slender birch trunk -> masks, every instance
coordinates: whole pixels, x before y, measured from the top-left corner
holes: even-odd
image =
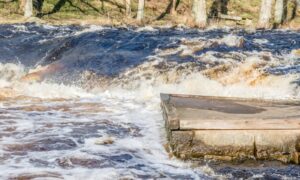
[[[203,28],[207,25],[207,21],[206,6],[206,1],[204,0],[193,0],[193,10],[194,20],[197,26],[201,28]]]
[[[171,0],[172,2],[171,14],[174,15],[178,14],[177,13],[176,8],[177,0]]]
[[[259,28],[270,28],[270,20],[272,16],[272,8],[273,0],[262,0],[261,4],[260,15],[258,25]]]
[[[32,16],[33,14],[33,5],[32,0],[25,0],[24,11],[24,17],[27,18]]]
[[[139,0],[138,3],[138,10],[137,15],[137,19],[140,23],[143,19],[144,17],[144,12],[145,0]]]
[[[125,1],[126,15],[129,16],[131,15],[131,0],[125,0]]]
[[[276,0],[275,7],[275,18],[274,20],[276,25],[282,24],[284,20],[286,15],[287,1],[288,0]]]

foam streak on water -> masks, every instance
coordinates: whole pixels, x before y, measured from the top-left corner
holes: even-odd
[[[249,178],[253,177],[272,178],[300,178],[299,168],[292,166],[247,169],[227,167],[216,170],[207,165],[194,166],[192,162],[183,162],[171,156],[165,149],[167,141],[159,105],[159,93],[179,93],[217,96],[250,97],[273,99],[299,99],[299,78],[298,69],[299,55],[291,53],[293,49],[300,48],[299,32],[261,31],[249,33],[239,30],[234,30],[230,33],[226,30],[217,30],[201,31],[190,29],[173,29],[165,28],[157,29],[150,27],[138,29],[100,27],[96,26],[86,27],[73,27],[39,26],[32,24],[23,25],[0,25],[0,32],[0,175],[1,179],[17,178],[24,179],[137,179],[154,179],[158,178],[193,179]],[[25,76],[28,72],[32,74]]]

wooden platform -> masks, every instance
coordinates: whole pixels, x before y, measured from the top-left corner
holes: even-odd
[[[161,94],[163,116],[166,123],[166,127],[172,151],[177,156],[185,159],[202,158],[211,158],[225,160],[262,159],[263,160],[279,160],[285,162],[290,162],[299,163],[298,152],[300,149],[300,101],[269,101],[257,99],[246,99],[234,98],[180,95]]]

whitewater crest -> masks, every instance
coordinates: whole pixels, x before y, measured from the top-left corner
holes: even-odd
[[[41,98],[69,98],[92,97],[105,91],[120,92],[120,90],[131,91],[130,93],[146,94],[150,97],[156,97],[160,92],[175,93],[186,93],[203,95],[253,97],[278,99],[291,98],[298,98],[299,93],[297,84],[298,74],[286,74],[276,75],[268,70],[273,68],[285,66],[291,66],[295,61],[294,51],[285,57],[274,55],[267,51],[248,51],[242,52],[237,50],[233,51],[229,48],[243,48],[245,45],[245,37],[230,34],[219,38],[213,38],[207,39],[203,37],[189,38],[181,38],[175,41],[178,45],[174,46],[174,40],[169,47],[156,48],[153,54],[148,56],[145,61],[135,66],[131,66],[117,75],[99,75],[96,71],[87,70],[75,72],[80,74],[75,81],[71,84],[66,85],[62,83],[47,79],[47,76],[56,73],[68,66],[68,61],[56,61],[52,64],[26,69],[23,64],[3,63],[0,64],[0,79],[1,97],[14,97],[31,96]],[[80,33],[73,33],[78,36],[97,31],[111,30],[108,28],[92,27],[80,31]],[[222,52],[214,51],[217,47],[228,47],[229,52]],[[147,28],[141,30],[146,32],[156,33],[158,32]],[[259,40],[255,38],[253,43],[257,43]]]
[[[0,63],[0,99],[14,98],[18,98],[22,99],[27,98],[33,97],[31,98],[42,98],[46,99],[57,98],[72,98],[89,97],[93,96],[87,92],[83,89],[75,85],[71,86],[53,82],[44,82],[46,81],[39,82],[35,82],[27,81],[23,79],[27,72],[23,65],[19,64],[15,64],[9,63],[4,64]],[[35,69],[27,71],[31,73],[35,71]]]
[[[95,73],[87,71],[82,74],[82,86],[92,91],[104,91],[108,90],[112,91],[122,89],[140,94],[146,95],[150,98],[157,97],[160,92],[169,93],[190,94],[216,96],[247,97],[253,98],[276,99],[295,99],[299,98],[299,90],[297,81],[300,77],[296,74],[289,74],[277,75],[269,72],[270,69],[282,65],[282,58],[274,56],[267,52],[262,52],[244,53],[236,52],[224,54],[208,52],[200,55],[193,55],[197,61],[181,63],[167,61],[166,54],[170,54],[171,49],[165,49],[166,53],[162,51],[158,51],[158,55],[149,57],[149,60],[138,66],[130,69],[121,74],[116,77],[98,77]]]

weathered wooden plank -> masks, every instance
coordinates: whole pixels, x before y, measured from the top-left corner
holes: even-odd
[[[287,163],[300,163],[300,101],[291,101],[251,99],[216,97],[196,96],[174,95],[167,95],[161,94],[163,115],[166,122],[167,133],[171,149],[175,156],[184,159],[213,159],[225,161],[242,161],[247,159],[266,160],[278,160]]]
[[[166,128],[171,130],[175,130],[179,129],[179,122],[178,115],[176,111],[176,108],[170,104],[170,96],[166,94],[162,94],[161,96],[162,104],[161,102],[161,107],[163,111],[163,116],[165,120]]]
[[[300,105],[298,101],[279,101],[252,99],[229,98],[215,97],[192,96],[168,95],[168,101],[163,101],[164,106],[169,106],[169,108],[165,110],[168,121],[176,119],[179,123],[179,130],[201,130],[218,129],[222,130],[239,129],[262,129],[278,130],[283,129],[300,129]],[[172,109],[172,113],[168,112],[168,109]]]
[[[272,130],[270,129],[279,130],[285,130],[283,129],[290,130],[300,130],[300,125],[299,120],[223,120],[219,119],[221,120],[203,120],[199,121],[189,120],[180,120],[180,129],[183,130],[236,130]]]
[[[300,101],[298,100],[293,99],[287,100],[266,99],[254,98],[250,98],[232,97],[212,96],[193,95],[179,94],[169,94],[161,93],[161,99],[164,97],[168,97],[169,101],[173,103],[174,99],[185,100],[183,101],[190,100],[195,100],[197,101],[198,99],[217,100],[224,100],[233,101],[238,102],[236,101],[243,102],[249,102],[253,103],[255,102],[259,103],[278,104],[293,105],[300,106]]]

